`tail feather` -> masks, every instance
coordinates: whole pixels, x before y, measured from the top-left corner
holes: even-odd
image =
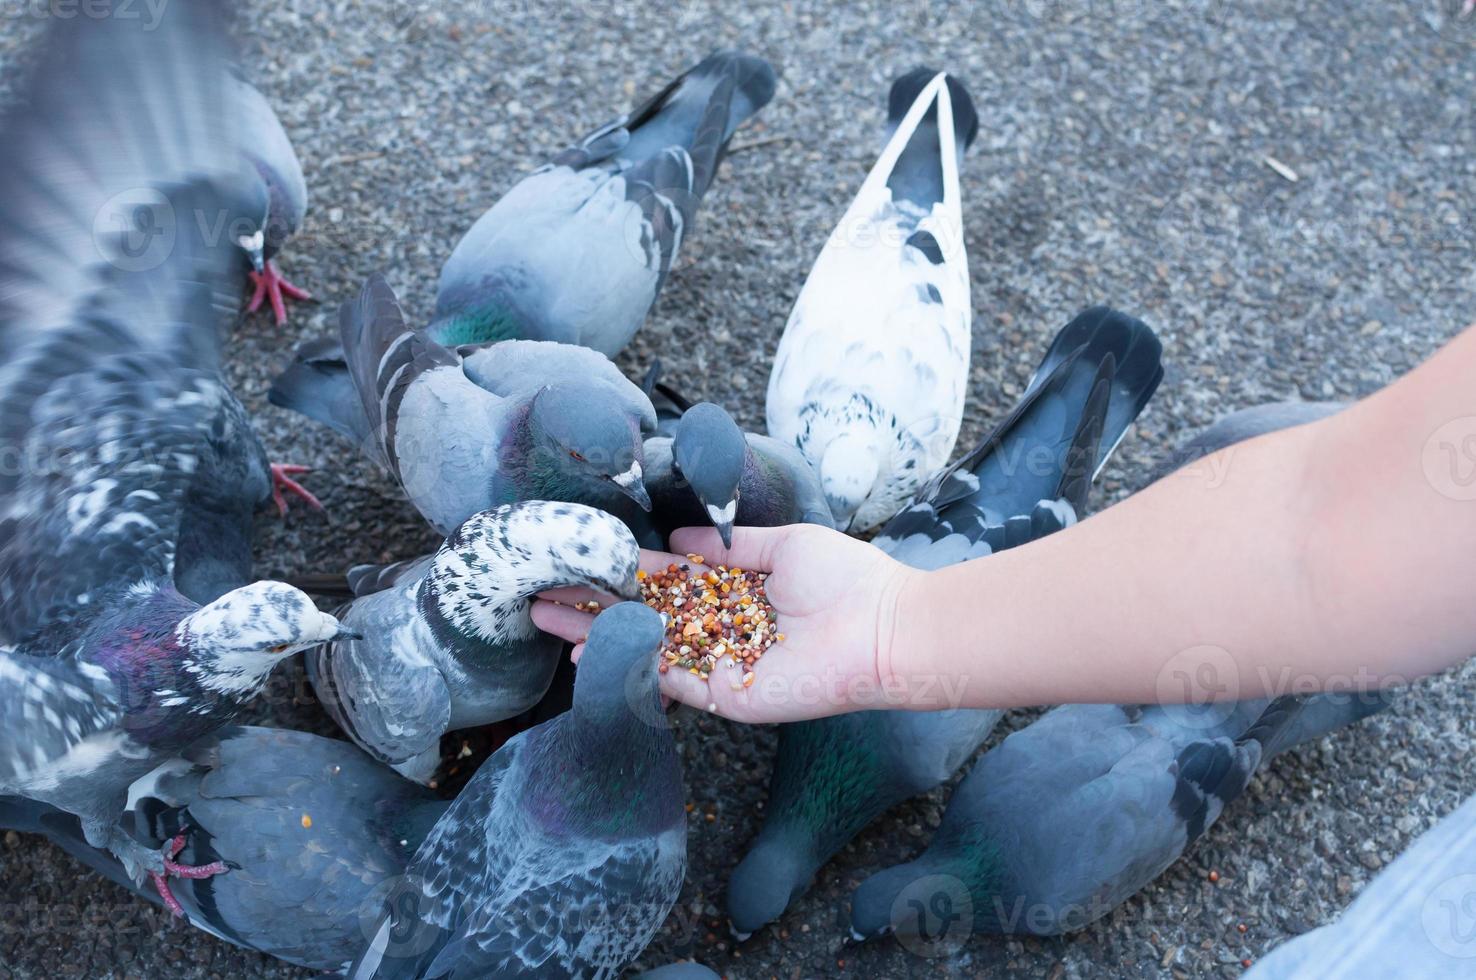
[[[692,158],[694,171],[692,194],[699,198],[710,184],[729,140],[740,124],[768,104],[775,91],[776,77],[771,65],[762,58],[738,52],[727,51],[714,53],[667,85],[661,92],[623,119],[623,128],[629,131],[630,139],[620,148],[620,155],[632,160],[647,160],[671,146],[684,146]]]
[[[297,412],[324,424],[355,444],[364,445],[369,432],[369,425],[345,359],[343,349],[337,338],[325,336],[299,345],[292,363],[272,383],[267,396],[271,404]]]
[[[887,181],[894,200],[905,200],[927,212],[944,200],[946,182],[942,140],[939,133],[939,110],[935,102],[927,111],[908,140]],[[978,119],[971,97],[961,81],[949,74],[946,83],[953,120],[955,156],[953,167],[960,165],[964,153],[977,135]],[[895,80],[888,96],[889,112],[887,135],[889,139],[927,87],[939,73],[932,69],[920,66]]]
[[[1286,724],[1262,738],[1267,757],[1304,743],[1316,740],[1340,728],[1356,723],[1387,708],[1395,698],[1393,692],[1378,691],[1363,693],[1324,693],[1307,698],[1300,711]]]

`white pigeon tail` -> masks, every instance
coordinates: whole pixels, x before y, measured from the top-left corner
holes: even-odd
[[[894,82],[890,98],[891,138],[818,258],[791,313],[771,372],[766,408],[769,435],[798,447],[819,473],[838,526],[864,532],[890,517],[950,456],[960,428],[970,356],[970,287],[962,228],[958,167],[962,153],[977,132],[977,116],[967,91],[955,78],[918,68]]]

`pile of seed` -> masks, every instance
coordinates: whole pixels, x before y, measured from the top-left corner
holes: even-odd
[[[671,668],[684,669],[706,681],[719,661],[729,656],[743,668],[743,685],[752,685],[754,665],[771,645],[784,639],[764,590],[767,574],[720,566],[704,570],[702,555],[687,555],[689,563],[670,564],[662,571],[637,573],[643,602],[662,614],[666,627],[666,641],[662,650],[659,671],[666,674]]]

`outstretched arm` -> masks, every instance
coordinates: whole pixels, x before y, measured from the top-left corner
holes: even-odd
[[[758,662],[756,683],[733,690],[677,672],[662,675],[667,694],[741,720],[788,720],[867,708],[1005,707],[1076,702],[1144,702],[1222,700],[1304,691],[1392,686],[1456,663],[1476,649],[1476,331],[1468,331],[1403,379],[1336,416],[1222,449],[1073,528],[1024,547],[932,572],[910,570],[867,545],[815,527],[736,530],[732,550],[724,550],[712,529],[685,529],[673,537],[673,546],[720,562],[771,571],[769,594],[786,637]],[[534,614],[545,627],[575,637],[588,628],[571,610],[545,606]]]

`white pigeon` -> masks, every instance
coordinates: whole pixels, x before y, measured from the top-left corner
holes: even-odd
[[[971,332],[970,286],[961,217],[958,164],[977,131],[977,116],[968,93],[957,79],[920,67],[893,83],[889,100],[891,138],[816,262],[792,311],[777,353],[766,398],[769,435],[798,447],[816,469],[838,526],[860,533],[890,518],[949,458],[959,432],[969,367]]]

